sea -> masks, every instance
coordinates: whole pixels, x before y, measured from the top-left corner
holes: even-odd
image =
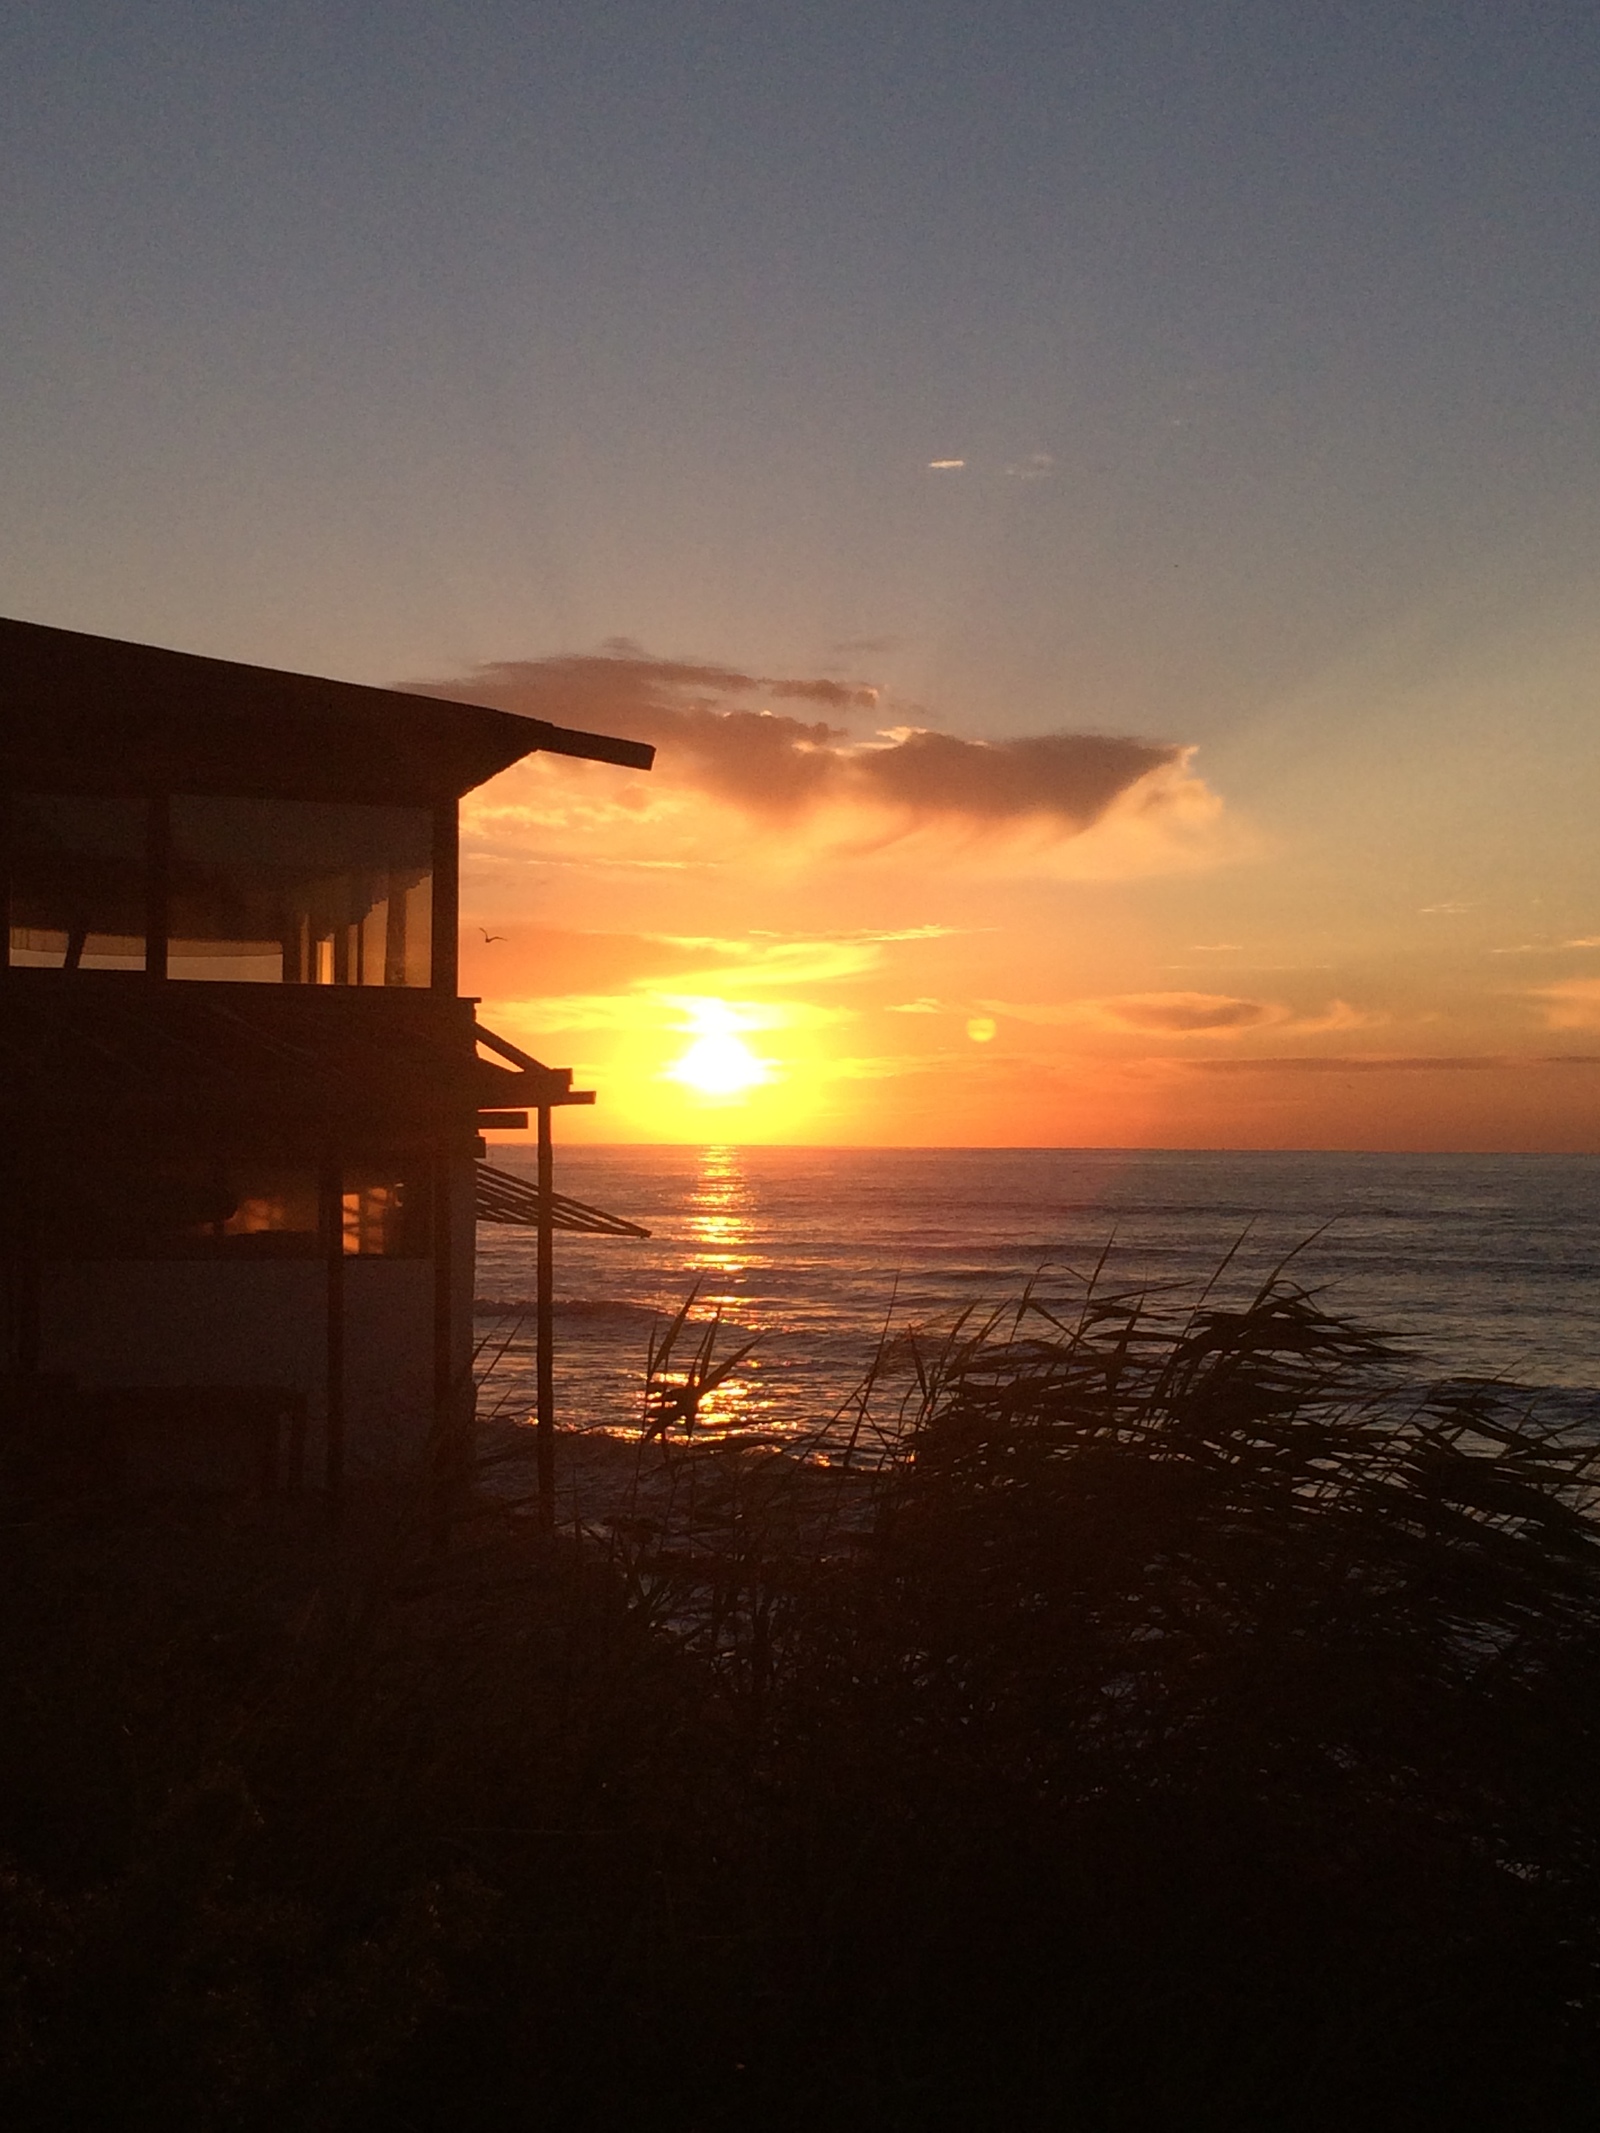
[[[1417,1379],[1491,1377],[1563,1418],[1600,1424],[1600,1157],[1011,1149],[816,1149],[721,1145],[558,1148],[555,1189],[649,1228],[649,1239],[557,1235],[555,1370],[558,1422],[626,1436],[641,1428],[649,1349],[692,1296],[683,1346],[710,1338],[713,1364],[749,1349],[703,1406],[699,1424],[783,1447],[838,1433],[876,1353],[889,1359],[873,1395],[880,1418],[907,1397],[910,1333],[928,1348],[964,1317],[969,1328],[1032,1293],[1069,1304],[1092,1276],[1106,1289],[1162,1284],[1173,1295],[1197,1289],[1229,1258],[1218,1293],[1240,1298],[1279,1267],[1335,1313],[1397,1338]],[[479,1415],[521,1423],[533,1410],[535,1241],[530,1230],[482,1223],[477,1237]],[[497,1145],[495,1167],[532,1177],[533,1151]]]

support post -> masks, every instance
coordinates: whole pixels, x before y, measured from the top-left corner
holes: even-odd
[[[471,1452],[469,1425],[470,1378],[464,1382],[457,1360],[455,1198],[453,1165],[448,1153],[438,1153],[432,1163],[433,1298],[434,1308],[434,1418],[431,1483],[431,1547],[439,1554],[448,1548],[453,1517],[459,1513],[469,1479]]]
[[[336,1518],[342,1509],[345,1477],[345,1286],[343,1212],[343,1173],[337,1157],[327,1156],[322,1167],[320,1198],[326,1272],[325,1451],[325,1484],[330,1511]]]
[[[537,1108],[538,1186],[536,1304],[536,1464],[540,1519],[548,1527],[553,1527],[555,1513],[553,1319],[554,1289],[554,1213],[552,1111],[547,1103]]]

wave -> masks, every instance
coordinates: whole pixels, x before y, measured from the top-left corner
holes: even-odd
[[[622,1319],[647,1323],[662,1316],[663,1307],[625,1299],[599,1298],[557,1298],[553,1306],[555,1317],[565,1319]],[[535,1298],[521,1296],[495,1297],[474,1297],[473,1308],[476,1317],[501,1319],[524,1314],[531,1318],[537,1309]]]

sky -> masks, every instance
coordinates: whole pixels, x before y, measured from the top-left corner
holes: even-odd
[[[184,649],[493,703],[657,742],[654,774],[533,758],[465,807],[465,972],[489,1022],[600,1091],[563,1131],[595,1140],[1600,1150],[1600,424],[1600,17],[1591,6],[1289,0],[1039,7],[1037,0],[425,5],[13,2],[0,19],[0,613]]]

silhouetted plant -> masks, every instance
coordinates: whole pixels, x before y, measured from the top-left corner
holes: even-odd
[[[908,1408],[882,1355],[858,1401],[788,1460],[675,1417],[640,1450],[636,1492],[551,1539],[506,1496],[482,1495],[434,1555],[421,1499],[359,1500],[337,1536],[304,1512],[99,1514],[95,1525],[18,1507],[0,1569],[6,2023],[0,2030],[12,2123],[306,2128],[572,2126],[1092,2129],[1588,2126],[1600,2067],[1600,1453],[1494,1384],[1420,1385],[1406,1359],[1281,1276],[1244,1299],[1108,1291],[1102,1274],[1062,1300],[1039,1287],[1003,1316],[911,1341]],[[719,1367],[687,1309],[675,1343]]]

